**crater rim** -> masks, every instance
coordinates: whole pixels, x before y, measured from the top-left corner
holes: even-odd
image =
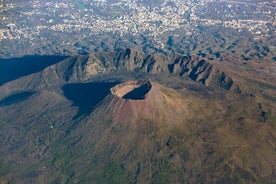
[[[150,79],[145,79],[147,80],[133,80],[122,83],[115,86],[110,89],[111,93],[115,96],[126,100],[141,100],[145,99],[147,95],[150,91],[152,87],[152,85]]]

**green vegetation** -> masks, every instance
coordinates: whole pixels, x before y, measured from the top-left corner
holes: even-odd
[[[269,109],[268,111],[263,111],[261,115],[261,116],[263,119],[265,121],[270,120],[268,121],[276,122],[276,116],[271,113],[273,112]]]
[[[115,161],[111,161],[106,164],[105,164],[103,168],[99,174],[90,178],[91,179],[90,182],[97,183],[102,184],[100,183],[114,184],[118,184],[127,183],[128,178],[128,174],[123,164],[120,163]]]
[[[155,184],[161,184],[174,183],[174,181],[176,178],[171,177],[174,176],[175,176],[177,172],[173,165],[171,164],[166,160],[161,158],[158,158],[154,160],[153,163],[154,164],[156,169],[153,174],[152,179],[152,183]]]
[[[170,180],[171,179],[170,175],[169,175],[166,173],[161,172],[157,172],[153,177],[153,179],[152,183],[155,184],[164,184],[171,183]],[[167,168],[166,168],[167,170],[169,169]]]
[[[4,176],[11,172],[11,166],[10,168],[9,164],[5,163],[4,161],[0,160],[0,176]]]

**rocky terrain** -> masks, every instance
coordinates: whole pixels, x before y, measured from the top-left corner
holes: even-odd
[[[33,71],[14,71],[14,75],[3,80],[0,89],[0,182],[5,183],[274,183],[276,179],[276,128],[276,105],[275,62],[268,62],[265,66],[261,63],[240,61],[234,62],[225,61],[221,62],[207,60],[200,56],[190,56],[154,54],[148,54],[132,49],[125,49],[120,51],[108,52],[95,52],[88,55],[79,55],[61,58]],[[5,76],[10,70],[5,70],[1,75]]]

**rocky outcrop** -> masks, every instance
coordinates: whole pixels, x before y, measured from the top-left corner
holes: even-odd
[[[202,59],[200,60],[196,58],[192,58],[191,56],[183,56],[185,57],[180,57],[175,60],[174,63],[168,65],[168,70],[169,68],[170,73],[176,73],[182,76],[187,76],[192,79],[192,80],[202,82],[200,83],[206,84],[207,81],[211,73],[213,68],[212,64],[208,63],[207,61]]]
[[[227,90],[230,90],[232,87],[234,82],[233,82],[232,78],[228,77],[224,72],[219,72],[217,73],[218,77],[218,82],[220,86]]]
[[[219,85],[228,90],[230,89],[232,85],[230,81],[235,82],[222,71],[218,71],[223,74],[220,80],[214,80],[213,76],[217,78],[215,70],[216,71],[220,69],[214,69],[214,65],[207,61],[194,56],[180,56],[173,58],[168,57],[160,54],[145,54],[141,52],[136,50],[127,49],[119,52],[107,53],[93,53],[86,57],[84,56],[80,56],[74,59],[76,63],[71,63],[74,65],[69,67],[70,70],[64,74],[66,81],[79,80],[85,80],[98,74],[103,73],[114,71],[142,72],[156,74],[160,73],[169,74],[174,74],[179,75],[184,77],[188,77],[193,80],[201,83],[207,86],[214,81],[218,85]]]
[[[109,53],[111,54],[103,53],[93,54],[89,55],[89,59],[84,68],[85,72],[85,78],[88,78],[92,76],[103,72],[118,71],[144,72],[151,73],[164,73],[168,72],[167,68],[166,57],[158,54],[146,55],[143,53],[135,50],[127,49],[119,52]]]

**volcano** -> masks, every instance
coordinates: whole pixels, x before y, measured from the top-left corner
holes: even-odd
[[[144,119],[153,121],[161,123],[167,123],[169,122],[178,123],[183,120],[183,116],[185,113],[188,117],[187,105],[182,95],[176,92],[174,89],[165,87],[158,83],[154,82],[149,79],[144,80],[135,80],[129,81],[119,84],[115,86],[110,89],[110,94],[105,98],[101,104],[97,109],[98,110],[96,114],[100,114],[101,117],[109,117],[116,122],[135,122],[139,120]]]
[[[116,53],[95,53],[88,56],[73,56],[31,74],[22,72],[4,81],[0,86],[0,183],[195,183],[276,183],[275,152],[276,148],[275,113],[275,75],[264,68],[255,67],[254,63],[237,67],[238,63],[225,62],[213,63],[194,57],[184,57],[169,58],[158,55],[149,56],[132,51]],[[265,67],[275,69],[274,63]],[[258,73],[258,79],[254,78]]]

